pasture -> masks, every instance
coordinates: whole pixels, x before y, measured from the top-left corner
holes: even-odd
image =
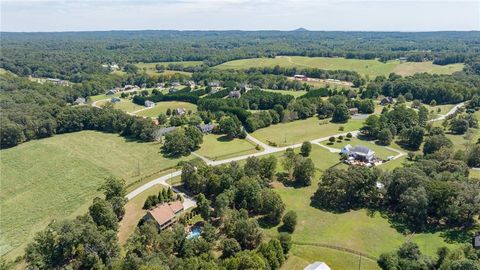
[[[198,107],[194,104],[186,102],[176,101],[163,101],[161,102],[157,102],[154,107],[150,108],[146,108],[142,106],[141,106],[144,110],[138,112],[137,115],[141,116],[152,117],[156,118],[161,113],[166,113],[167,109],[169,109],[173,110],[177,108],[183,108],[187,110],[187,111],[191,110],[192,112],[196,112]]]
[[[295,97],[296,98],[303,95],[307,93],[307,91],[301,90],[297,91],[291,90],[279,90],[265,89],[261,89],[268,92],[277,93],[285,95],[291,95]]]
[[[145,71],[148,75],[152,76],[153,75],[158,75],[163,73],[158,73],[156,69],[156,65],[164,65],[165,69],[170,64],[178,65],[182,65],[185,67],[198,66],[202,64],[204,62],[200,61],[178,61],[176,62],[163,62],[143,63],[138,63],[134,64],[141,70],[139,71]],[[174,71],[166,70],[163,72],[168,71],[167,73],[182,73],[182,71]]]
[[[380,75],[387,76],[391,73],[394,72],[404,76],[425,72],[437,74],[450,74],[454,72],[462,70],[464,64],[455,64],[443,66],[435,65],[430,62],[403,62],[394,60],[384,63],[377,60],[352,59],[340,58],[316,57],[291,56],[279,56],[275,58],[259,58],[235,60],[221,64],[215,67],[219,69],[247,69],[251,67],[272,67],[277,65],[288,68],[316,68],[328,70],[348,70],[355,71],[364,76],[376,77]]]
[[[205,157],[211,160],[220,160],[229,158],[237,156],[245,155],[257,152],[259,151],[255,149],[256,144],[245,139],[237,139],[229,140],[226,136],[213,134],[210,134],[203,137],[203,142],[199,150],[196,151],[196,153]]]
[[[11,259],[21,254],[26,242],[32,239],[35,232],[41,230],[52,220],[70,218],[85,212],[94,197],[100,194],[97,190],[105,177],[114,176],[125,179],[127,185],[134,185],[162,174],[169,168],[176,166],[180,160],[188,160],[192,157],[186,157],[179,159],[172,159],[164,158],[160,153],[160,145],[156,143],[141,143],[130,141],[115,134],[110,134],[92,131],[81,132],[59,135],[49,138],[27,142],[18,146],[0,151],[1,157],[1,171],[2,187],[0,191],[0,207],[2,211],[2,218],[0,222],[0,255],[5,254]]]
[[[346,123],[331,123],[329,119],[321,120],[315,117],[311,117],[311,118],[273,125],[266,128],[260,129],[252,133],[252,136],[266,143],[270,142],[278,145],[279,146],[286,146],[298,143],[302,143],[304,141],[316,139],[329,136],[336,134],[357,130],[362,126],[363,120],[355,120],[351,119]],[[343,131],[339,129],[343,126]]]

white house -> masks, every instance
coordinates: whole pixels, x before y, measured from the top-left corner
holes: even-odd
[[[146,107],[151,108],[155,106],[155,103],[149,100],[146,100],[144,104],[145,106]]]
[[[361,146],[357,146],[353,147],[349,144],[348,144],[341,149],[341,153],[354,158],[358,160],[369,162],[373,161],[375,157],[375,152],[368,148],[369,147]]]
[[[326,263],[317,261],[305,267],[304,270],[331,270],[331,269]]]
[[[74,102],[75,105],[82,105],[86,103],[86,99],[82,97],[78,97]]]

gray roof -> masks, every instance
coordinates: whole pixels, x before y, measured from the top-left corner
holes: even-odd
[[[367,147],[363,146],[356,146],[352,148],[351,147],[350,151],[353,152],[364,154],[366,155],[370,153],[373,153],[373,151]]]
[[[304,270],[329,270],[331,269],[326,263],[317,261],[305,267]]]
[[[215,127],[215,125],[211,123],[207,124],[201,124],[197,126],[203,133],[211,132]]]

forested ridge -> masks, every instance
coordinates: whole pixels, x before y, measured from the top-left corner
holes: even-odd
[[[102,64],[115,62],[121,65],[138,62],[177,61],[199,60],[210,66],[237,59],[283,55],[315,56],[389,60],[404,57],[409,61],[433,60],[437,64],[446,64],[463,62],[480,53],[480,32],[435,32],[413,33],[385,32],[328,32],[238,31],[111,31],[107,32],[24,33],[2,33],[2,46],[1,67],[20,75],[31,75],[67,79],[79,82],[87,79],[89,74],[105,74],[110,71],[106,68],[102,68]]]

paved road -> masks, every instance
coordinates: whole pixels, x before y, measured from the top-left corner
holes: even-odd
[[[247,138],[263,147],[263,151],[251,154],[231,158],[223,160],[215,161],[210,160],[195,153],[193,154],[201,158],[209,165],[214,166],[242,160],[256,156],[256,157],[284,151],[288,148],[297,148],[301,147],[301,143],[283,147],[274,147],[266,144],[248,134]],[[167,186],[171,186],[166,183],[167,180],[181,175],[181,171],[180,170],[153,180],[134,190],[127,195],[127,199],[131,199],[139,194],[155,185],[160,184]],[[320,144],[328,139],[333,136],[337,137],[341,135],[345,137],[348,132],[337,134],[312,140],[310,142],[325,148],[332,152],[336,152],[339,150]],[[444,119],[448,116],[456,112],[461,107],[465,104],[462,102],[453,107],[448,113],[431,120],[430,122],[445,120]],[[189,209],[185,205],[192,207],[197,204],[194,200],[183,193],[180,194],[185,197],[184,204],[185,209]],[[401,157],[407,153],[390,147],[385,147],[388,149],[397,153],[393,160]],[[359,130],[349,132],[355,137],[359,135]]]

